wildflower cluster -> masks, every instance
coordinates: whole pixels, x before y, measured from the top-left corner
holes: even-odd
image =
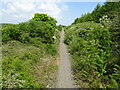
[[[112,22],[111,21],[107,15],[103,16],[103,17],[99,19],[100,23],[105,27],[109,27],[109,26]]]
[[[1,86],[4,87],[8,86],[7,87],[7,88],[11,88],[22,87],[25,82],[24,80],[21,80],[17,78],[20,76],[17,72],[16,74],[8,73],[8,75],[7,76],[3,75],[3,79],[6,79],[2,82]]]

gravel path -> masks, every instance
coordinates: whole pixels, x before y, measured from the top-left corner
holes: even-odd
[[[58,88],[75,88],[75,86],[74,83],[75,85],[73,78],[72,77],[71,70],[70,57],[67,51],[67,47],[64,43],[64,31],[63,29],[61,33],[60,44],[60,61],[58,75],[57,80],[58,78],[57,87]]]

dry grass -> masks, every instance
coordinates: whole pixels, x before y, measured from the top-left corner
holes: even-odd
[[[56,81],[56,75],[58,67],[58,58],[56,57],[49,56],[45,58],[42,58],[43,61],[37,64],[36,67],[36,72],[34,76],[34,77],[36,81],[36,82],[41,84],[42,82],[42,86],[48,88],[54,87],[54,85]]]

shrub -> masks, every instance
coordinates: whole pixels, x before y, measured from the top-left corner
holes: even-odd
[[[73,70],[77,79],[82,80],[85,84],[87,81],[88,85],[87,87],[98,88],[116,87],[116,88],[119,87],[119,80],[114,77],[115,72],[114,71],[115,65],[119,66],[115,60],[114,59],[110,59],[112,55],[112,48],[111,46],[112,42],[111,38],[111,34],[108,28],[106,27],[104,27],[100,24],[99,24],[92,22],[88,22],[84,23],[81,23],[72,25],[67,28],[65,32],[66,33],[65,40],[65,44],[66,42],[69,46],[69,51],[71,54],[73,58]],[[116,69],[117,73],[116,76],[119,77],[119,73],[118,75],[119,70],[118,68]],[[111,64],[112,62],[112,66]],[[110,79],[109,77],[110,75]],[[111,71],[113,72],[110,72]]]
[[[2,41],[5,42],[3,41],[15,40],[19,40],[20,34],[21,36],[21,32],[18,28],[17,25],[13,25],[15,26],[9,26],[3,29],[5,30],[2,30]]]

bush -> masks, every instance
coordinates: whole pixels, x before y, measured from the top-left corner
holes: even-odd
[[[16,25],[8,25],[4,27],[2,27],[2,33],[3,37],[2,41],[5,42],[12,40],[16,40],[20,41],[24,43],[28,43],[29,42],[29,38],[38,38],[38,37],[42,39],[38,39],[42,41],[40,42],[47,44],[47,43],[52,44],[54,43],[54,41],[52,37],[55,35],[56,30],[57,26],[56,25],[57,21],[53,18],[49,16],[46,15],[48,14],[37,14],[39,13],[35,14],[34,18],[33,18],[30,20],[26,22],[21,23]]]
[[[57,49],[54,44],[45,44],[45,48],[47,53],[54,56],[55,55],[57,54]]]
[[[30,36],[29,38],[29,33],[24,33],[20,35],[20,41],[23,43],[27,43],[31,40],[29,40]]]
[[[112,43],[110,30],[109,32],[108,28],[103,27],[101,24],[99,24],[92,22],[87,22],[85,23],[81,23],[72,25],[68,27],[65,32],[66,33],[65,40],[65,44],[66,42],[69,46],[69,51],[72,55],[73,59],[73,70],[77,79],[82,80],[85,84],[87,81],[88,85],[87,87],[98,88],[98,87],[101,88],[101,87],[103,88],[112,87],[112,86],[117,88],[118,86],[119,88],[119,80],[114,77],[115,72],[114,71],[115,65],[119,66],[115,60],[114,59],[110,59],[112,55],[112,49],[111,45]],[[116,76],[119,77],[119,73],[118,75],[119,70],[120,69],[116,68],[117,72]],[[112,62],[112,67],[111,65]],[[79,84],[81,84],[80,82]],[[111,71],[113,72],[110,72]],[[110,76],[112,77],[109,77]],[[113,84],[110,84],[111,83]]]
[[[9,26],[5,28],[2,28],[5,30],[2,30],[2,41],[5,42],[11,40],[19,40],[19,38],[22,32],[18,29],[17,25],[12,25],[14,26]]]

